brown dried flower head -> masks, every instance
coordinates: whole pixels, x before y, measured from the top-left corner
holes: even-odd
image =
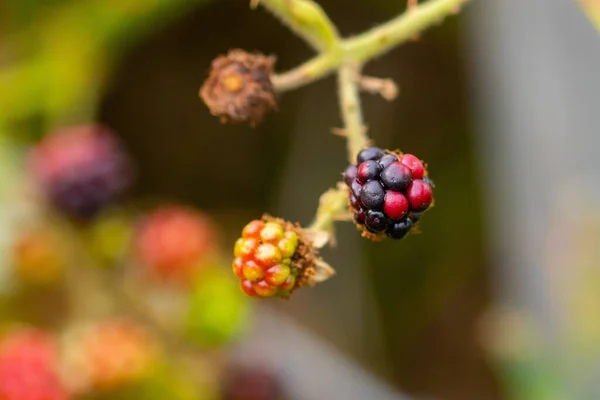
[[[227,55],[220,56],[213,61],[210,74],[200,89],[200,96],[210,110],[212,114],[220,118],[222,122],[239,123],[247,123],[254,127],[263,120],[266,114],[277,107],[274,88],[270,78],[275,61],[275,57],[258,54],[251,54],[239,49],[229,50]]]

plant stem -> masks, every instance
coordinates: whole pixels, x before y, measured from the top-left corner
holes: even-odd
[[[348,56],[359,62],[366,62],[387,52],[400,44],[413,38],[427,28],[441,21],[445,16],[458,12],[461,6],[467,2],[467,0],[432,0],[418,6],[391,20],[364,33],[348,39],[344,41],[344,49]]]
[[[325,231],[329,231],[333,226],[334,221],[346,210],[348,203],[348,190],[345,184],[339,183],[337,188],[331,189],[326,192],[321,196],[315,219],[313,223],[307,228],[309,229]]]
[[[358,65],[351,61],[346,61],[340,68],[338,74],[338,83],[340,108],[344,124],[344,133],[347,139],[348,159],[351,163],[355,160],[356,155],[360,150],[368,145],[369,141],[364,128],[360,98],[360,92],[356,78],[358,74]]]
[[[321,7],[316,3],[310,0],[260,0],[260,4],[262,5],[275,15],[285,24],[299,36],[303,38],[316,50],[322,52],[330,50],[338,46],[339,36],[335,27]]]
[[[363,64],[401,44],[411,39],[446,16],[455,12],[469,0],[432,0],[410,10],[403,14],[371,30],[351,38],[345,39],[336,38],[335,45],[321,44],[312,46],[322,51],[319,55],[299,66],[287,72],[275,75],[272,79],[277,91],[281,92],[298,88],[320,79],[339,69],[344,60],[352,59],[358,63]],[[294,17],[289,17],[290,7],[285,5],[286,0],[261,0],[266,7],[281,18],[287,24],[293,26]],[[319,39],[315,35],[296,28],[296,32],[303,37],[312,40]],[[286,11],[289,18],[285,19],[280,13],[281,8]],[[295,0],[290,6],[294,7],[299,0]],[[310,3],[306,0],[302,0],[301,4]],[[330,24],[329,20],[325,20]]]

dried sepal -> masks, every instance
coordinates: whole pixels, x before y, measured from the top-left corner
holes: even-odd
[[[252,126],[259,124],[269,112],[277,108],[275,89],[271,81],[271,76],[275,62],[275,57],[249,53],[239,49],[232,49],[228,54],[217,57],[212,63],[210,74],[200,89],[199,95],[208,107],[211,113],[220,118],[222,122],[235,123],[246,123]]]

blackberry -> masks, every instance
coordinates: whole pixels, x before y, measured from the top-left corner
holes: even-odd
[[[370,180],[376,179],[379,175],[382,170],[381,165],[377,162],[373,160],[367,160],[359,165],[357,171],[356,179],[363,184]]]
[[[393,239],[401,239],[407,235],[411,229],[413,224],[412,220],[409,218],[405,218],[390,225],[387,231],[388,236]]]
[[[381,184],[377,181],[373,180],[366,183],[361,189],[359,197],[360,202],[365,208],[370,209],[381,209],[384,203],[385,193],[384,189]]]
[[[359,164],[365,161],[370,160],[378,160],[382,158],[385,154],[383,150],[377,147],[372,147],[364,149],[358,153],[357,158],[357,164]]]
[[[366,212],[365,225],[373,232],[382,232],[386,230],[388,225],[388,221],[386,216],[383,212],[375,210],[369,210]]]
[[[53,205],[58,209],[68,215],[80,219],[90,219],[117,199],[128,187],[131,182],[132,174],[131,164],[112,131],[106,127],[98,125],[87,125],[60,129],[44,139],[32,149],[30,156],[30,165],[32,173]]]
[[[412,154],[395,153],[375,147],[371,147],[361,150],[357,156],[357,164],[348,166],[344,173],[344,180],[349,187],[349,206],[358,229],[362,232],[364,236],[374,240],[382,239],[386,235],[393,239],[400,239],[407,235],[419,221],[423,212],[430,208],[433,203],[433,183],[428,177],[426,166],[422,161]]]

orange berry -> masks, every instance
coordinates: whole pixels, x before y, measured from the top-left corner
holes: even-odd
[[[253,288],[254,290],[259,296],[264,297],[271,297],[275,295],[278,291],[278,287],[270,285],[269,283],[264,280],[261,280],[261,281],[253,283]]]
[[[267,269],[265,276],[265,281],[274,286],[278,286],[284,283],[290,275],[290,267],[283,265],[279,264]]]
[[[234,274],[239,278],[242,279],[244,278],[243,269],[242,269],[244,264],[242,258],[240,257],[236,257],[233,262],[232,265]]]
[[[242,235],[244,238],[248,238],[253,237],[258,238],[262,229],[263,229],[264,225],[265,225],[263,221],[259,220],[253,220],[244,227],[242,231]]]
[[[281,261],[281,251],[277,247],[269,243],[265,243],[258,246],[255,251],[254,256],[255,260],[261,265],[265,267],[269,267],[273,266],[277,264]]]
[[[255,282],[263,278],[264,272],[262,268],[252,260],[247,260],[243,267],[243,277],[252,282]]]

